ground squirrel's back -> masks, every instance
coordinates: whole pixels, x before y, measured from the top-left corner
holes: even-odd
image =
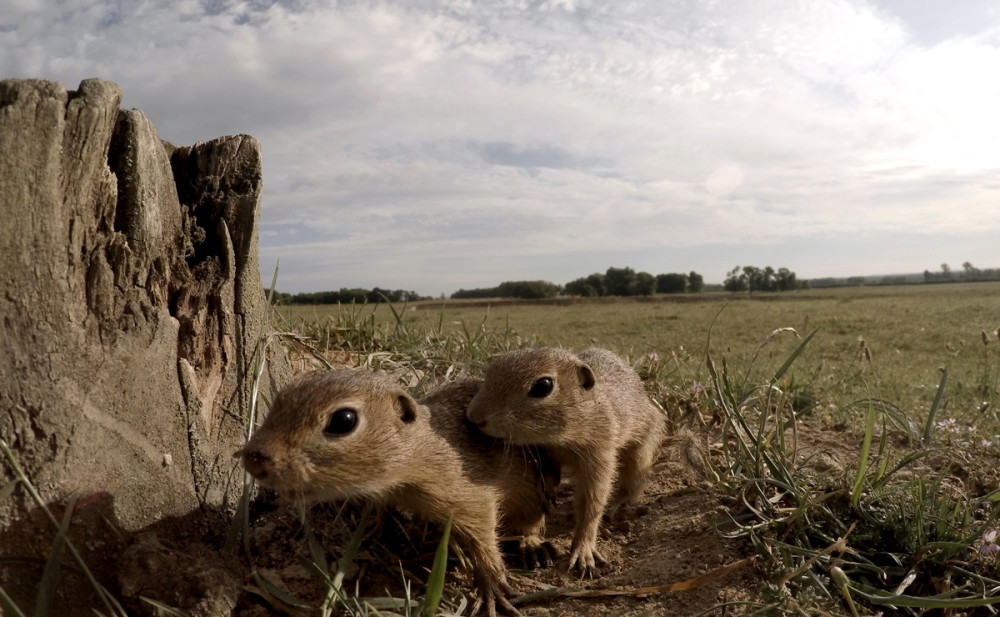
[[[649,398],[637,373],[625,360],[608,350],[592,348],[575,355],[565,350],[541,347],[523,349],[498,356],[488,365],[483,386],[470,404],[467,417],[483,432],[517,444],[547,446],[558,460],[575,471],[577,524],[570,556],[570,567],[579,566],[585,574],[592,574],[603,560],[596,547],[597,532],[601,515],[608,504],[616,476],[619,480],[617,493],[611,505],[612,513],[625,503],[633,502],[640,495],[658,451],[664,430],[663,416]]]
[[[456,449],[468,454],[462,457],[466,474],[475,482],[500,487],[500,527],[508,534],[523,537],[517,545],[528,567],[551,562],[556,552],[551,544],[543,539],[545,517],[555,499],[555,490],[560,482],[561,467],[546,449],[532,446],[516,446],[478,431],[467,419],[466,412],[471,402],[482,386],[481,380],[461,379],[443,384],[419,400],[431,412],[431,424],[435,431],[446,436]]]

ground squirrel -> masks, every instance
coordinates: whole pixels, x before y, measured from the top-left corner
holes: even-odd
[[[285,498],[304,503],[360,496],[412,511],[431,520],[443,522],[453,515],[453,529],[472,557],[475,582],[486,611],[493,616],[498,605],[506,613],[517,613],[506,597],[512,593],[497,542],[498,516],[503,516],[509,528],[539,543],[549,488],[558,481],[558,466],[543,452],[536,460],[530,451],[478,433],[466,422],[465,411],[481,383],[467,379],[446,384],[417,403],[404,389],[381,376],[349,370],[319,371],[300,376],[279,392],[263,425],[239,453],[246,468],[263,487],[274,489]]]
[[[638,374],[621,358],[608,350],[592,348],[575,355],[567,351],[553,348],[528,348],[507,353],[492,360],[486,370],[484,383],[470,404],[466,417],[484,433],[507,440],[513,444],[545,446],[558,461],[573,470],[576,479],[575,500],[576,523],[568,567],[579,568],[584,576],[594,576],[598,565],[607,563],[597,550],[596,542],[600,519],[608,503],[617,472],[619,482],[616,494],[608,510],[611,515],[623,504],[634,501],[640,494],[659,449],[665,426],[663,416],[647,395]]]

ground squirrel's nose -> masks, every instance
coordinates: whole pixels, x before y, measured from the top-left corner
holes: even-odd
[[[466,412],[466,420],[471,424],[477,428],[482,428],[486,423],[486,419],[481,417],[476,411],[475,408],[470,406]]]
[[[475,426],[480,427],[485,423],[485,414],[481,413],[482,406],[479,402],[478,393],[467,406],[465,415],[467,420]]]
[[[480,415],[467,415],[466,419],[474,427],[479,430],[483,430],[489,423],[489,415],[478,416]]]
[[[258,480],[267,476],[267,469],[271,459],[269,456],[259,451],[243,451],[242,458],[243,465],[247,471]]]

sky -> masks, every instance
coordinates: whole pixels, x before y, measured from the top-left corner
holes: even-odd
[[[979,267],[1000,267],[1000,7],[991,0],[670,0],[595,2],[584,0],[471,0],[387,2],[187,0],[181,1],[5,0],[0,16],[0,77],[56,79],[72,90],[84,78],[99,77],[121,85],[124,108],[141,108],[164,139],[180,146],[240,132],[256,136],[264,149],[259,261],[267,285],[279,260],[278,289],[292,293],[352,287],[406,289],[429,295],[529,278],[561,283],[615,266],[658,273],[697,271],[714,284],[736,265],[788,267],[801,278],[918,272],[969,261]]]

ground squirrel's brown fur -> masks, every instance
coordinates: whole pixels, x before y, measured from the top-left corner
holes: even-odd
[[[606,562],[597,550],[596,541],[601,516],[608,504],[616,473],[618,477],[617,492],[608,511],[613,514],[622,504],[634,501],[640,494],[659,449],[665,426],[662,414],[649,398],[638,375],[622,358],[607,350],[592,348],[575,355],[567,351],[553,348],[528,348],[504,354],[491,361],[487,368],[484,383],[470,404],[467,415],[470,421],[486,434],[508,440],[513,444],[546,446],[556,459],[573,470],[576,478],[575,501],[576,525],[570,553],[570,568],[579,568],[584,575],[594,576],[598,565]]]
[[[543,455],[541,459],[533,458],[530,451],[478,433],[465,421],[465,410],[481,384],[467,379],[446,384],[417,403],[406,391],[384,378],[371,374],[345,370],[315,372],[297,378],[279,393],[266,420],[240,454],[247,470],[265,487],[273,489],[287,499],[306,502],[361,496],[406,509],[440,523],[453,516],[453,530],[472,556],[476,584],[487,612],[493,616],[496,607],[517,614],[507,597],[511,592],[497,542],[498,516],[504,516],[507,527],[539,542],[548,495],[545,491],[558,481],[558,467]]]

